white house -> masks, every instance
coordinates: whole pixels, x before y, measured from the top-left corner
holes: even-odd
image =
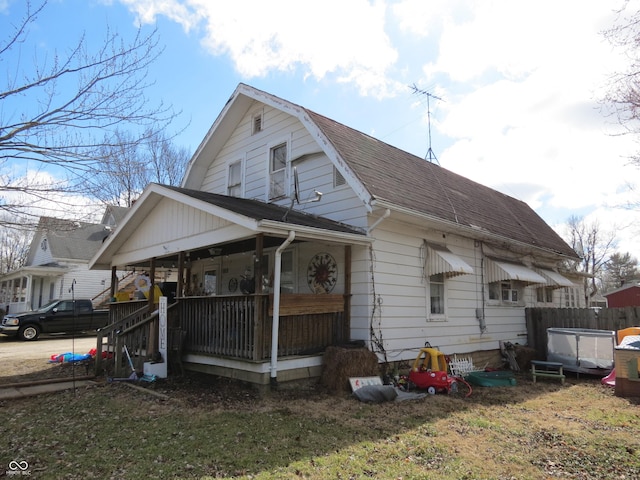
[[[26,261],[24,266],[0,277],[0,306],[13,314],[37,309],[53,299],[62,298],[88,298],[98,302],[109,300],[111,277],[103,272],[89,269],[88,263],[116,223],[126,212],[126,208],[109,206],[106,210],[101,223],[97,224],[46,217],[41,217],[30,246]]]
[[[131,269],[180,269],[175,324],[187,333],[184,360],[190,368],[243,378],[260,383],[318,373],[322,349],[331,343],[361,340],[383,361],[410,360],[427,341],[449,355],[499,349],[499,341],[526,343],[525,306],[579,306],[580,289],[561,268],[564,262],[578,259],[576,253],[524,202],[514,199],[295,104],[240,83],[191,160],[180,188],[151,184],[93,258],[90,268]]]

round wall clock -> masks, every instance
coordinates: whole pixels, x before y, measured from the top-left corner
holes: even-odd
[[[312,292],[317,293],[330,293],[335,286],[337,279],[337,265],[335,260],[330,253],[318,253],[312,257],[308,265],[307,278],[308,285]]]
[[[228,290],[232,293],[236,291],[238,287],[238,280],[234,277],[232,277],[229,281],[228,286]]]

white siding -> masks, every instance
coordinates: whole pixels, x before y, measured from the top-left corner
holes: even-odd
[[[360,227],[366,226],[366,208],[348,185],[333,187],[333,164],[325,154],[315,140],[295,117],[267,106],[263,108],[263,131],[257,134],[251,135],[252,114],[263,107],[257,105],[250,109],[208,169],[203,184],[203,190],[214,193],[227,194],[227,185],[228,165],[243,159],[243,185],[244,197],[267,201],[268,164],[270,147],[284,141],[289,144],[289,157],[290,167],[296,166],[298,173],[301,205],[294,205],[294,209],[323,216],[338,221]],[[321,201],[312,203],[303,203],[315,197],[315,190],[323,193]],[[289,197],[278,201],[281,205],[288,206],[290,202]],[[293,188],[290,168],[288,181],[289,193]]]
[[[369,340],[371,329],[378,342],[382,343],[388,361],[410,360],[415,358],[419,349],[427,342],[448,354],[473,352],[477,350],[498,349],[500,340],[522,343],[526,342],[525,332],[524,305],[514,306],[494,305],[484,307],[486,330],[482,333],[476,314],[481,311],[486,294],[484,290],[481,263],[482,253],[480,245],[474,241],[436,231],[420,230],[395,221],[390,217],[373,230],[376,240],[373,245],[373,270],[368,264],[369,253],[359,252],[358,257],[354,256],[352,319],[353,338]],[[451,277],[445,280],[446,314],[444,318],[432,319],[428,307],[429,283],[423,277],[420,250],[424,239],[445,245],[474,269],[474,274]],[[529,300],[535,293],[535,288],[528,287],[525,292]],[[375,310],[369,307],[375,303]]]
[[[33,240],[38,243],[32,243],[32,247],[33,257],[30,264],[34,266],[47,264],[53,262],[54,260],[51,254],[51,250],[48,246],[48,241],[46,235],[43,235]],[[46,249],[42,249],[42,245],[46,245]]]

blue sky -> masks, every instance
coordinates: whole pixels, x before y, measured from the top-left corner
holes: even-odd
[[[612,26],[622,1],[578,0],[557,1],[387,0],[265,1],[149,0],[51,0],[29,32],[29,43],[22,46],[21,57],[3,57],[3,71],[32,67],[34,55],[41,59],[74,46],[83,33],[89,46],[100,46],[107,27],[130,39],[140,24],[145,31],[156,27],[164,53],[149,73],[155,84],[148,92],[149,101],[168,104],[181,113],[174,126],[176,132],[186,127],[175,141],[193,153],[238,83],[243,82],[313,110],[424,158],[429,147],[426,96],[412,93],[411,84],[440,98],[431,100],[432,147],[441,166],[527,202],[551,225],[562,225],[572,213],[597,219],[603,228],[617,228],[621,249],[640,257],[638,213],[615,208],[629,200],[628,186],[640,183],[640,170],[628,165],[628,158],[638,147],[631,137],[615,135],[620,131],[614,119],[601,112],[599,100],[605,94],[608,76],[627,67],[624,56],[606,41],[601,33]],[[19,20],[24,10],[24,0],[0,0],[0,33]],[[631,1],[631,7],[638,9],[638,0]]]

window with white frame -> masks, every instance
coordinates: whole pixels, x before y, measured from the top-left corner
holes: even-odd
[[[242,163],[240,160],[229,165],[228,176],[228,183],[227,192],[229,196],[238,197],[242,197]]]
[[[445,279],[444,274],[441,273],[429,276],[430,306],[430,312],[432,316],[444,316],[445,312],[445,285],[444,283]]]
[[[269,170],[269,179],[270,183],[269,188],[269,200],[280,198],[286,195],[285,184],[286,186],[287,149],[287,145],[285,142],[270,149]]]
[[[512,304],[518,303],[522,297],[522,286],[518,282],[510,281],[502,281],[498,282],[493,282],[489,283],[489,300],[499,301],[503,303]]]
[[[554,289],[549,287],[540,287],[536,289],[537,303],[553,303],[553,293]]]

